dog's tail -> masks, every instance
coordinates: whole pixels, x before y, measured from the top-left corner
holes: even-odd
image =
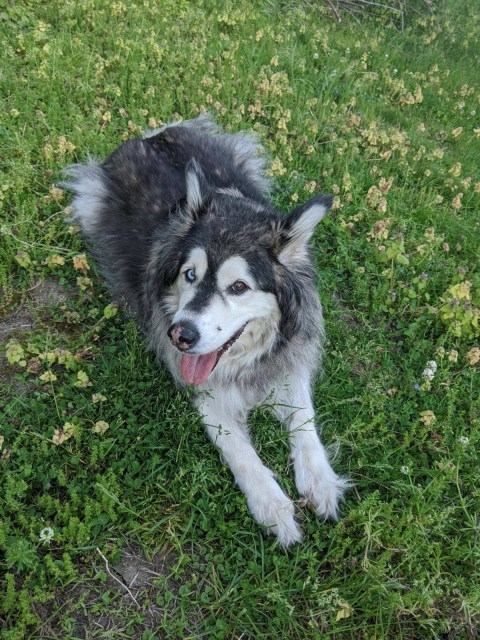
[[[203,113],[198,116],[189,120],[171,122],[159,128],[149,129],[145,130],[142,137],[144,138],[149,138],[159,134],[171,127],[177,126],[193,128],[199,133],[203,133],[207,135],[214,135],[222,133],[222,129],[217,125],[212,116],[208,113]]]
[[[87,235],[92,232],[100,214],[101,209],[107,195],[104,172],[99,163],[90,158],[86,164],[78,164],[70,166],[63,170],[62,174],[64,178],[60,184],[62,187],[72,191],[75,195],[72,202],[72,218],[79,223],[83,232]]]

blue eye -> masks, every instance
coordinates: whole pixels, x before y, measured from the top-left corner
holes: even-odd
[[[184,276],[185,276],[185,280],[190,283],[193,283],[196,279],[195,269],[192,268],[185,271]]]

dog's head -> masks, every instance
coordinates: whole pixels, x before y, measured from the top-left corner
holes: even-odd
[[[206,380],[221,359],[235,358],[246,351],[256,356],[272,348],[277,339],[289,339],[299,330],[305,280],[311,288],[312,267],[309,255],[308,242],[317,223],[324,217],[331,205],[331,196],[318,196],[296,209],[288,216],[281,216],[270,204],[251,200],[235,189],[220,189],[210,186],[197,163],[192,160],[186,170],[186,197],[171,217],[171,239],[169,245],[161,244],[155,258],[155,270],[162,280],[160,290],[163,308],[171,319],[168,335],[173,346],[182,352],[181,371],[183,377],[188,383],[201,384]]]

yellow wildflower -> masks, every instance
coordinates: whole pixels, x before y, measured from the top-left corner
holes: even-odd
[[[281,161],[277,156],[273,161],[270,168],[270,172],[274,175],[278,175],[279,176],[284,175],[287,171],[287,170],[283,165]]]
[[[451,362],[457,362],[458,358],[458,351],[453,349],[449,352],[448,359]]]
[[[457,177],[461,175],[462,166],[460,162],[457,162],[449,169],[448,173],[455,177]]]
[[[379,182],[379,187],[380,191],[384,194],[387,194],[390,189],[391,188],[393,183],[393,179],[386,180],[383,176]]]
[[[62,255],[54,254],[49,256],[41,263],[49,267],[63,266],[65,263],[65,259]]]
[[[449,293],[455,298],[462,300],[471,300],[471,294],[470,292],[472,284],[468,281],[464,281],[452,286],[448,288]]]
[[[60,154],[60,155],[64,155],[68,152],[70,152],[74,151],[76,147],[63,136],[60,136],[58,140],[58,146],[56,152]]]
[[[64,191],[61,189],[57,187],[52,187],[49,192],[53,199],[57,201],[61,201],[63,199],[64,195]]]
[[[83,272],[85,274],[90,268],[85,254],[81,254],[74,256],[72,259],[73,265],[75,270],[79,270]]]
[[[436,421],[436,417],[434,413],[430,410],[428,410],[420,412],[420,421],[424,423],[425,426],[428,426],[432,424]]]
[[[52,442],[58,446],[62,444],[66,441],[73,437],[75,433],[75,425],[71,423],[66,422],[62,428],[56,429],[52,438]]]
[[[391,218],[385,218],[387,219],[379,220],[376,222],[371,230],[369,235],[375,239],[384,240],[388,239],[390,226],[392,221]]]
[[[96,422],[92,429],[94,433],[102,434],[106,432],[107,429],[108,431],[110,424],[102,420]]]
[[[462,206],[461,198],[463,197],[463,193],[459,193],[453,198],[452,203],[452,207],[455,209],[460,209]]]
[[[74,386],[81,388],[85,388],[91,386],[92,386],[92,384],[89,380],[89,378],[87,374],[82,370],[81,370],[77,372],[77,379],[75,383],[74,382]]]
[[[88,277],[80,276],[76,278],[76,282],[80,289],[83,291],[87,290],[88,288],[93,286],[93,281]]]
[[[474,347],[469,350],[469,351],[465,356],[465,358],[468,364],[473,366],[473,365],[477,364],[480,360],[480,348],[478,347]]]

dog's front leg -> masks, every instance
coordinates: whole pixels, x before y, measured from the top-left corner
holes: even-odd
[[[248,506],[255,520],[267,528],[269,533],[276,535],[280,543],[286,547],[301,541],[302,532],[295,519],[295,510],[293,502],[287,497],[275,480],[273,472],[262,463],[250,441],[246,425],[241,423],[223,402],[216,402],[214,398],[204,398],[196,404],[203,416],[203,421],[206,426],[209,437],[220,450],[224,460],[232,472],[238,485],[246,497]]]
[[[286,386],[279,393],[276,398],[276,412],[285,423],[290,435],[291,454],[293,459],[296,485],[300,494],[304,496],[317,515],[325,518],[329,517],[336,519],[338,515],[338,506],[346,489],[352,484],[347,480],[338,476],[333,470],[329,462],[327,454],[320,440],[315,425],[315,417],[311,397],[309,373],[300,373],[289,380]]]

